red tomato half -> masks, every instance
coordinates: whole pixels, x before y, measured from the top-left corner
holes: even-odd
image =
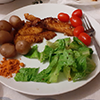
[[[75,16],[72,16],[70,19],[70,21],[73,27],[82,26],[82,21],[79,17]]]
[[[80,34],[78,38],[80,40],[86,45],[89,46],[91,42],[91,37],[86,33],[84,32]]]
[[[58,16],[58,18],[60,21],[67,22],[69,21],[69,15],[65,13],[59,13]]]
[[[72,14],[72,16],[82,17],[82,10],[80,9],[75,10]]]
[[[78,37],[80,33],[84,32],[84,27],[82,26],[77,26],[74,30],[73,32],[74,36]]]

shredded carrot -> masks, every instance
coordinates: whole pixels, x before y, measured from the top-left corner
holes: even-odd
[[[13,77],[13,74],[18,72],[21,67],[24,67],[24,63],[19,63],[21,62],[17,59],[8,59],[8,60],[5,58],[4,57],[0,64],[0,76],[3,76],[9,78]]]
[[[20,63],[20,66],[23,67],[25,66],[24,63]]]

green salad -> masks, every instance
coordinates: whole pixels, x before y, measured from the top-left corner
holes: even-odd
[[[95,69],[96,65],[92,59],[93,50],[90,48],[89,48],[76,37],[75,38],[74,36],[72,41],[70,38],[59,39],[54,42],[47,41],[47,44],[42,52],[39,52],[38,50],[38,46],[36,45],[32,47],[28,54],[25,55],[25,57],[33,59],[31,58],[34,58],[40,60],[40,62],[45,63],[45,62],[49,62],[49,66],[45,69],[40,72],[39,73],[39,68],[21,68],[17,74],[15,75],[14,79],[17,81],[22,81],[24,82],[29,81],[40,82],[53,83],[58,82],[58,77],[60,76],[60,72],[64,74],[67,80],[70,81],[72,80],[74,82],[81,80],[86,79],[87,76]]]

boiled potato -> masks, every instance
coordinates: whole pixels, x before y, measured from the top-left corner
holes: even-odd
[[[23,26],[23,21],[21,21],[21,20],[18,16],[14,15],[12,15],[9,19],[10,24],[16,29],[18,30],[19,29]]]
[[[27,54],[31,48],[30,44],[26,41],[25,40],[21,40],[17,42],[15,46],[16,49],[18,53],[23,54]]]
[[[7,43],[3,44],[0,48],[0,51],[1,55],[5,57],[6,58],[8,58],[16,56],[17,53],[16,52],[15,46],[13,44],[9,43]]]
[[[10,33],[13,38],[15,38],[16,33],[17,35],[17,30],[15,30],[14,27]]]
[[[4,30],[10,32],[12,29],[12,25],[8,22],[5,20],[0,20],[0,30]]]
[[[10,33],[4,30],[1,30],[0,33],[0,44],[9,43],[13,41],[13,38]]]

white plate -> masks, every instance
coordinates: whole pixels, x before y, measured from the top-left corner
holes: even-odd
[[[86,5],[84,6],[89,5],[95,5],[100,4],[100,0],[94,1],[90,0],[50,0],[51,2],[55,2],[56,1],[57,3],[64,4],[77,5]]]
[[[100,0],[95,1],[89,0],[73,0],[76,1],[77,6],[78,5],[93,5],[100,4]]]
[[[77,82],[68,82],[67,80],[63,80],[63,78],[60,82],[56,83],[49,84],[45,83],[29,82],[16,82],[13,78],[9,79],[5,78],[0,76],[0,82],[7,86],[8,87],[16,91],[27,94],[34,95],[39,95],[43,96],[50,95],[56,95],[71,91],[76,89],[84,85],[93,79],[99,73],[100,69],[100,63],[97,56],[96,57],[96,52],[94,46],[91,46],[91,49],[92,47],[94,51],[94,55],[93,58],[97,65],[96,69],[90,74],[86,80],[84,80]],[[28,13],[32,14],[41,18],[52,17],[57,17],[57,14],[60,12],[65,12],[71,15],[71,13],[76,9],[69,6],[62,5],[56,4],[40,4],[36,5],[32,5],[24,7],[14,11],[9,14],[3,19],[8,20],[9,20],[10,16],[13,15],[17,15],[23,19],[24,21],[24,13]],[[25,63],[27,67],[41,67],[40,71],[48,66],[48,63],[44,64],[42,64],[37,60],[29,59],[22,56],[21,58],[24,63]],[[99,40],[100,40],[100,26],[94,19],[89,16],[88,16],[91,21],[92,24],[96,31],[96,39]],[[62,34],[58,34],[52,41],[54,41],[59,38],[64,38],[66,37]],[[39,49],[40,51],[43,50],[45,43],[45,39],[44,42],[40,44],[39,45]],[[0,59],[1,61],[2,57],[0,54]]]

